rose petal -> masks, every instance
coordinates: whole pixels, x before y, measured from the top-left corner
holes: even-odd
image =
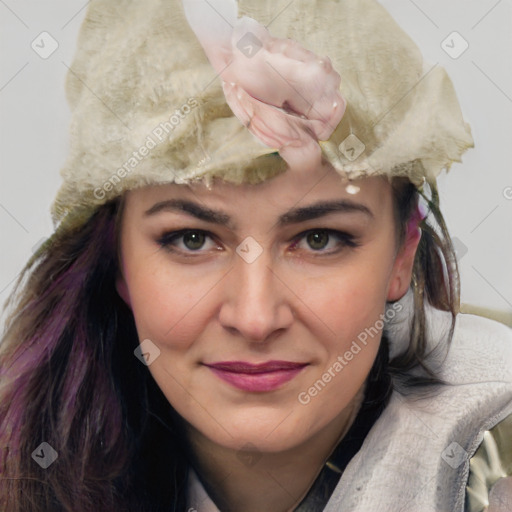
[[[320,164],[321,150],[317,140],[328,140],[344,115],[346,104],[339,90],[341,79],[328,57],[321,58],[292,39],[281,39],[272,36],[265,27],[252,18],[243,17],[233,22],[229,30],[217,20],[207,20],[208,9],[189,11],[196,0],[184,0],[187,17],[213,67],[221,76],[226,100],[234,114],[253,134],[267,146],[277,149],[285,161],[291,166],[305,168]],[[227,17],[233,17],[233,6],[230,0],[230,7],[224,7]],[[216,4],[227,0],[214,0]],[[206,18],[199,20],[204,13]]]

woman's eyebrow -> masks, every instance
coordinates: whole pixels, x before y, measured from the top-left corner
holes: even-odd
[[[333,213],[361,213],[371,218],[375,218],[372,212],[366,205],[349,200],[341,199],[332,201],[321,201],[304,207],[294,208],[279,216],[276,226],[281,227],[314,219]],[[171,199],[156,203],[144,213],[145,217],[150,216],[162,211],[176,211],[188,213],[192,216],[204,221],[226,226],[232,229],[236,229],[236,226],[229,215],[219,210],[208,208],[193,201],[181,199]]]
[[[221,211],[208,208],[190,200],[178,199],[171,199],[156,203],[144,213],[145,217],[150,216],[162,211],[177,211],[187,213],[201,220],[226,226],[234,229],[235,227],[229,215]]]
[[[322,201],[303,207],[295,208],[280,216],[277,224],[280,227],[291,224],[303,222],[321,217],[333,213],[361,213],[373,219],[374,217],[373,213],[366,205],[349,200],[341,199],[330,201]]]

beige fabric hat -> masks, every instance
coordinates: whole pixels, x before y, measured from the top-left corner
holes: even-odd
[[[449,168],[473,142],[469,126],[465,123],[450,79],[442,67],[425,65],[418,47],[375,0],[238,0],[191,0],[185,2],[188,18],[181,0],[92,0],[81,29],[76,55],[67,77],[67,96],[72,112],[70,153],[61,172],[63,183],[52,206],[53,222],[61,228],[79,226],[100,205],[130,189],[150,184],[182,183],[219,177],[235,183],[256,183],[280,173],[300,154],[302,142],[315,155],[328,160],[340,174],[350,179],[377,174],[409,177],[418,187],[426,180],[432,183],[443,168]],[[199,35],[210,26],[209,39]]]

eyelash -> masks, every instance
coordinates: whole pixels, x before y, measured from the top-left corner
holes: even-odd
[[[348,233],[336,230],[324,228],[314,228],[300,233],[292,239],[292,251],[298,250],[297,245],[311,233],[325,233],[329,236],[328,245],[330,242],[330,237],[333,236],[339,240],[337,249],[326,251],[322,249],[316,250],[310,248],[308,252],[310,252],[315,256],[327,256],[339,253],[345,248],[355,248],[361,245],[356,241],[356,237]],[[169,252],[178,253],[186,257],[195,257],[204,252],[202,249],[193,250],[189,249],[177,249],[174,244],[178,240],[182,238],[187,234],[192,233],[202,234],[213,240],[216,238],[213,234],[207,231],[199,229],[182,229],[182,230],[164,233],[157,241],[160,246]]]

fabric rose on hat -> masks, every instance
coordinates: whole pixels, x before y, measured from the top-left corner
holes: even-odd
[[[195,33],[215,71],[220,75],[226,101],[237,118],[264,144],[277,149],[289,166],[306,169],[319,164],[322,155],[318,140],[328,140],[342,118],[347,104],[339,91],[341,79],[339,74],[334,70],[328,57],[321,58],[292,40],[273,37],[266,28],[250,17],[237,18],[237,7],[235,1],[219,0],[206,3],[201,0],[183,0],[186,17]]]

